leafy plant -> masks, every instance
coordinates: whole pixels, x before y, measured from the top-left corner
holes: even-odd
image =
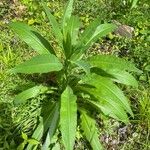
[[[136,7],[136,6],[138,2],[138,0],[130,0],[130,3],[132,3],[131,9]]]
[[[114,56],[102,55],[93,56],[89,58],[85,57],[85,53],[96,40],[106,35],[114,30],[117,26],[107,23],[101,25],[99,19],[97,19],[89,25],[81,35],[80,31],[80,22],[77,16],[71,16],[73,8],[73,0],[70,0],[67,6],[62,20],[61,27],[57,22],[54,16],[50,12],[47,6],[43,2],[43,7],[47,15],[57,42],[61,50],[61,51],[55,50],[46,39],[39,34],[36,30],[20,22],[16,22],[10,23],[10,27],[19,35],[19,37],[35,50],[39,55],[36,56],[17,66],[10,70],[13,73],[19,73],[32,74],[36,73],[43,74],[47,73],[50,79],[53,74],[53,84],[50,82],[44,82],[24,91],[15,97],[14,104],[17,105],[24,103],[28,100],[44,93],[49,99],[48,104],[42,108],[41,118],[37,127],[32,136],[32,139],[41,140],[42,145],[42,149],[49,149],[53,147],[52,140],[55,133],[60,131],[63,144],[65,149],[69,150],[73,149],[75,142],[77,125],[79,126],[83,135],[84,135],[91,145],[94,150],[99,150],[103,148],[99,140],[95,117],[93,113],[103,113],[106,115],[114,118],[125,123],[129,123],[128,114],[130,114],[133,118],[133,114],[128,100],[123,93],[115,83],[120,83],[137,87],[137,82],[133,76],[129,72],[140,72],[132,63]],[[39,146],[30,144],[26,145],[28,150],[35,149]],[[55,142],[58,144],[59,141]]]

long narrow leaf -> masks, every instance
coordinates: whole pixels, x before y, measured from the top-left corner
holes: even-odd
[[[44,91],[48,90],[48,88],[44,86],[40,85],[39,86],[35,86],[20,93],[15,97],[14,102],[15,105],[21,104],[25,103],[28,99],[33,98],[40,94],[46,92]]]
[[[81,36],[80,41],[80,43],[85,45],[87,42],[88,40],[89,42],[89,40],[94,33],[96,29],[99,25],[100,24],[100,20],[98,19],[97,19],[93,21],[85,30]]]
[[[60,116],[60,120],[61,130],[62,138],[64,145],[67,150],[73,150],[73,146],[74,146],[76,130],[77,120],[77,106],[76,102],[77,98],[73,93],[72,89],[68,86],[67,87],[63,93],[62,92],[61,99],[61,103]]]
[[[127,85],[133,86],[134,87],[138,87],[138,82],[137,81],[132,75],[125,71],[109,71],[107,72],[115,78],[112,78],[113,81]]]
[[[97,91],[99,94],[101,99],[102,97],[105,100],[109,99],[115,101],[119,104],[120,104],[121,107],[133,116],[133,113],[130,107],[129,103],[127,99],[124,95],[122,91],[114,84],[113,83],[110,79],[103,77],[100,76],[95,74],[92,74],[88,76],[81,80],[85,83],[93,86],[97,88],[95,89],[91,89],[89,90],[88,88],[88,92],[92,92],[92,94]],[[97,97],[95,98],[99,99],[99,97]]]
[[[100,26],[100,21],[101,20],[97,19],[89,25],[85,30],[81,36],[81,37],[78,44],[77,44],[76,48],[79,52],[78,51],[76,55],[78,55],[78,53],[81,53],[81,56],[92,44],[92,43],[99,39],[99,38],[108,34],[108,33],[113,31],[116,27],[114,24],[101,24]],[[81,50],[82,52],[82,53],[80,52]]]
[[[118,70],[120,69],[116,70],[111,69],[113,70],[107,70],[107,72],[102,69],[98,68],[91,68],[91,72],[95,73],[104,77],[110,78],[111,80],[117,82],[117,83],[121,83],[127,85],[133,86],[134,87],[138,87],[138,83],[134,77],[129,73],[123,70]]]
[[[53,118],[49,118],[47,119],[47,115],[49,112],[43,115],[46,117],[44,117],[46,121],[47,120],[48,120],[46,124],[45,122],[45,131],[46,131],[48,127],[49,129],[47,133],[46,139],[42,147],[42,150],[47,150],[49,146],[51,143],[52,138],[56,130],[58,124],[59,116],[60,115],[59,112],[59,105],[58,103],[55,109],[55,111],[53,115],[54,116],[50,116]]]
[[[69,0],[64,13],[63,20],[63,31],[65,27],[67,22],[70,18],[72,13],[73,8],[73,4],[74,0]]]
[[[80,24],[79,18],[75,16],[71,16],[67,23],[67,26],[65,28],[65,33],[68,34],[69,32],[71,39],[71,41],[72,45],[76,45],[78,37],[78,35]]]
[[[47,7],[45,3],[43,3],[43,7],[48,18],[51,26],[52,26],[52,29],[55,36],[58,41],[60,46],[62,47],[63,37],[58,23],[55,18],[50,12],[49,8]]]
[[[129,121],[128,117],[126,113],[120,105],[116,102],[108,98],[109,99],[105,98],[105,101],[101,95],[100,96],[99,92],[93,90],[92,92],[91,90],[90,94],[91,92],[91,95],[93,91],[93,94],[95,97],[98,97],[98,101],[90,100],[85,100],[89,103],[95,107],[98,111],[102,112],[107,116],[111,117],[118,120],[119,121],[121,121],[125,123],[129,123]]]
[[[87,60],[91,65],[92,67],[96,67],[102,69],[107,72],[107,71],[114,70],[125,71],[123,70],[138,72],[140,73],[141,71],[135,67],[135,65],[130,62],[125,60],[112,55],[95,55],[97,56],[93,56],[87,59]]]
[[[53,54],[55,53],[54,50],[47,40],[41,36],[38,32],[34,31],[36,30],[23,23],[19,22],[13,22],[9,24],[12,29],[18,34],[20,38],[24,41],[36,51],[40,54],[48,54],[49,52]]]
[[[27,61],[23,63],[18,65],[14,68],[10,70],[13,73],[24,73],[28,74],[37,73],[46,73],[54,71],[59,71],[61,70],[63,66],[62,65],[59,61],[58,58],[51,54],[42,54],[44,55],[39,55],[34,57]]]
[[[100,139],[98,137],[98,131],[95,125],[96,124],[95,120],[91,118],[91,117],[87,115],[85,111],[82,110],[81,113],[81,127],[84,132],[84,136],[85,135],[87,140],[88,140],[91,145],[91,146],[93,149],[94,150],[103,150],[103,148],[100,142]]]
[[[91,37],[87,42],[85,45],[87,46],[92,44],[91,43],[96,41],[97,39],[98,41],[98,38],[105,36],[109,33],[115,30],[113,29],[116,29],[116,26],[113,24],[102,24],[98,26],[95,31],[93,35],[91,35]]]
[[[32,138],[36,139],[36,140],[40,141],[42,137],[47,131],[49,128],[50,133],[48,133],[50,138],[50,141],[58,125],[59,115],[59,103],[53,103],[55,104],[49,103],[49,105],[47,105],[47,109],[45,108],[43,108],[44,113],[43,111],[43,113],[44,115],[40,123],[37,127],[32,136]],[[34,146],[30,144],[27,146],[27,150],[33,150],[33,146],[35,150],[37,146]]]

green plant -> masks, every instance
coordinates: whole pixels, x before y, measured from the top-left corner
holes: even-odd
[[[116,82],[137,87],[137,82],[132,75],[127,72],[140,72],[134,65],[129,62],[114,56],[102,55],[93,56],[89,58],[85,57],[85,53],[96,40],[112,31],[116,28],[114,24],[100,24],[99,18],[97,19],[89,25],[82,34],[79,32],[80,24],[78,17],[71,16],[73,5],[73,0],[69,0],[62,20],[61,29],[55,18],[50,12],[47,6],[44,3],[43,6],[50,22],[54,34],[56,38],[56,41],[60,47],[58,51],[55,50],[46,39],[41,36],[36,30],[22,23],[18,22],[10,23],[10,27],[30,46],[40,54],[10,70],[11,73],[18,73],[33,74],[37,73],[42,74],[48,74],[48,76],[53,82],[48,81],[37,85],[20,93],[15,97],[14,104],[17,105],[24,103],[28,100],[44,93],[49,99],[46,106],[42,105],[41,115],[37,127],[32,136],[32,139],[41,140],[42,149],[47,149],[53,146],[52,141],[54,134],[60,130],[61,136],[65,149],[69,150],[73,149],[76,135],[76,129],[79,125],[81,132],[89,142],[94,150],[98,150],[103,149],[99,140],[94,113],[103,113],[106,115],[114,118],[125,123],[129,123],[127,113],[134,117],[128,101],[121,90],[113,83]],[[27,144],[27,150],[36,149],[38,145]],[[56,144],[60,143],[57,139]]]
[[[132,3],[131,8],[131,9],[136,7],[136,6],[138,2],[138,0],[130,0],[130,3]]]

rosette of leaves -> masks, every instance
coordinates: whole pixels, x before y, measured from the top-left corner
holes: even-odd
[[[101,150],[103,147],[100,142],[95,117],[92,113],[102,113],[125,123],[129,122],[128,114],[134,117],[128,100],[120,89],[115,83],[120,83],[137,87],[137,82],[133,76],[128,72],[138,72],[139,70],[131,63],[123,59],[114,56],[104,55],[99,55],[88,58],[83,56],[86,52],[95,41],[113,31],[116,27],[115,25],[107,23],[105,24],[101,24],[98,18],[86,28],[83,33],[80,33],[80,22],[78,17],[72,16],[73,4],[73,0],[70,0],[67,5],[61,24],[58,24],[55,18],[50,12],[48,7],[43,2],[43,7],[48,18],[54,35],[61,50],[59,52],[51,46],[49,42],[34,29],[22,23],[18,22],[10,23],[10,27],[18,34],[20,38],[24,41],[38,53],[38,55],[11,69],[11,72],[16,73],[32,74],[37,73],[41,74],[45,73],[54,75],[55,84],[51,85],[50,83],[38,84],[35,86],[22,92],[15,97],[14,104],[19,105],[41,94],[49,92],[53,98],[53,100],[49,99],[49,105],[45,108],[40,121],[31,138],[41,142],[43,150],[53,149],[52,142],[53,137],[56,136],[56,131],[59,132],[63,146],[67,150],[71,150],[74,148],[76,136],[76,130],[78,126],[81,129],[83,136],[88,140],[93,150]],[[38,145],[29,144],[25,147],[29,150],[37,149]],[[56,141],[57,148],[59,147],[57,142]]]

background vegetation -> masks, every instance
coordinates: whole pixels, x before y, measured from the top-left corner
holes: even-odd
[[[98,53],[105,53],[114,54],[134,62],[137,67],[143,71],[143,73],[136,76],[136,77],[139,82],[139,90],[122,87],[125,91],[131,101],[132,106],[135,116],[135,118],[131,120],[129,125],[125,125],[112,119],[109,119],[103,116],[97,116],[97,124],[101,129],[100,131],[101,139],[100,139],[108,150],[115,149],[129,150],[130,149],[142,149],[146,150],[150,148],[150,91],[150,44],[149,46],[150,38],[150,4],[149,0],[143,0],[138,2],[136,7],[131,9],[131,5],[130,1],[112,0],[76,0],[74,14],[78,14],[83,23],[83,29],[96,17],[100,19],[102,23],[116,21],[124,25],[127,25],[134,28],[132,38],[128,38],[113,34],[111,34],[96,43],[89,51],[88,55],[94,55]],[[18,39],[10,29],[7,24],[11,21],[19,20],[27,23],[39,29],[43,36],[53,39],[51,32],[49,29],[48,21],[40,3],[35,0],[16,0],[12,1],[8,0],[2,0],[0,3],[0,149],[16,149],[24,140],[23,136],[21,132],[25,133],[30,138],[36,126],[38,116],[40,115],[40,100],[45,96],[34,99],[23,106],[14,107],[13,103],[13,99],[16,94],[24,89],[25,87],[20,88],[20,85],[25,84],[25,85],[33,83],[28,80],[29,77],[25,75],[21,76],[17,75],[11,75],[7,73],[7,70],[11,68],[34,55],[30,47],[29,47]],[[66,0],[45,1],[46,2],[49,7],[50,7],[51,11],[58,20],[60,20]],[[76,145],[76,149],[88,149],[87,144],[81,135],[78,135],[78,140]],[[51,43],[55,44],[52,39]],[[35,76],[33,80],[37,80]]]

